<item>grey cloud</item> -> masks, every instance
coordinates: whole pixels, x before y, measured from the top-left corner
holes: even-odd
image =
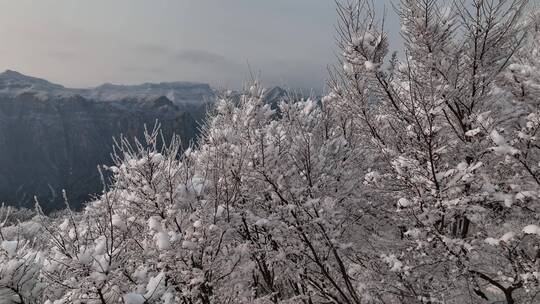
[[[139,73],[158,74],[163,73],[166,71],[162,68],[158,67],[153,67],[133,66],[125,66],[120,69],[122,72],[131,73]]]
[[[55,60],[61,60],[59,61],[67,60],[71,60],[76,59],[78,54],[75,52],[67,51],[53,50],[48,52],[47,53],[48,57],[49,57]]]
[[[161,45],[149,43],[140,44],[133,48],[134,51],[138,53],[165,58],[177,63],[183,64],[196,65],[215,66],[228,69],[243,69],[242,65],[220,54],[201,49],[183,49],[179,50]]]
[[[203,50],[191,49],[187,49],[179,51],[176,55],[175,59],[180,62],[184,63],[208,65],[216,65],[221,67],[234,68],[241,68],[241,65],[219,54]]]
[[[149,43],[144,43],[146,44],[141,44],[136,46],[133,48],[135,52],[146,54],[155,55],[170,55],[174,53],[173,51],[163,46],[155,44]]]

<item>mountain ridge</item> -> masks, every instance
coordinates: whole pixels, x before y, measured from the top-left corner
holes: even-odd
[[[151,128],[158,120],[165,138],[169,139],[175,134],[179,135],[185,148],[199,136],[200,125],[204,123],[207,112],[220,92],[205,83],[183,82],[144,83],[139,85],[126,85],[104,84],[90,89],[73,89],[39,78],[25,75],[15,71],[8,70],[0,74],[0,202],[23,207],[33,207],[35,195],[47,212],[64,207],[62,192],[64,188],[73,208],[78,209],[94,195],[103,191],[97,168],[98,165],[110,165],[113,139],[122,135],[128,138],[142,140],[145,125]],[[283,99],[287,97],[287,92],[279,87],[266,89],[263,99],[274,108]]]
[[[27,93],[33,93],[41,99],[60,97],[68,97],[77,95],[98,101],[114,101],[125,98],[154,99],[161,96],[166,96],[174,102],[182,104],[187,104],[200,101],[204,97],[208,101],[214,98],[217,92],[209,84],[200,82],[178,81],[153,83],[147,82],[140,84],[129,85],[106,83],[95,87],[83,88],[69,88],[59,84],[53,83],[41,78],[26,75],[19,72],[8,69],[0,74],[0,95],[13,97]]]
[[[33,207],[35,195],[46,212],[64,207],[62,192],[65,188],[71,207],[78,209],[94,195],[103,191],[97,165],[111,165],[111,156],[114,139],[123,136],[129,139],[142,139],[145,125],[151,128],[158,120],[165,139],[170,139],[175,134],[179,135],[185,147],[197,138],[207,107],[215,97],[215,92],[208,84],[195,85],[185,82],[176,82],[173,87],[166,85],[177,97],[176,102],[163,95],[163,86],[146,86],[151,88],[150,92],[140,92],[141,86],[127,86],[119,98],[112,98],[116,86],[112,87],[113,91],[100,92],[81,89],[72,89],[10,70],[0,73],[0,201],[23,207]]]

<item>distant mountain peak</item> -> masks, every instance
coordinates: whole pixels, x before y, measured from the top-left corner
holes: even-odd
[[[168,82],[150,83],[148,82],[140,84],[121,84],[105,83],[92,89],[99,91],[107,90],[126,91],[155,90],[178,89],[189,89],[198,88],[211,89],[210,85],[206,83],[193,82],[183,81],[176,81],[172,82]]]
[[[273,92],[285,93],[288,92],[284,89],[278,86],[276,86],[269,88],[267,91],[268,93]]]
[[[48,99],[55,96],[69,97],[70,96],[81,96],[89,99],[101,101],[116,101],[126,99],[135,99],[143,101],[151,101],[165,95],[172,103],[187,104],[200,104],[201,102],[209,102],[213,100],[215,96],[215,92],[209,85],[205,83],[178,81],[174,82],[146,83],[135,85],[126,85],[107,83],[101,85],[93,88],[81,89],[67,88],[61,85],[55,84],[43,79],[25,75],[19,72],[8,69],[0,74],[0,96],[8,96],[12,97],[31,94],[43,99]]]
[[[47,99],[50,94],[57,95],[66,90],[63,86],[49,82],[49,81],[39,78],[28,76],[16,71],[8,69],[0,74],[0,94],[3,96],[16,96],[32,94],[41,99]]]
[[[19,81],[24,81],[30,83],[38,83],[51,85],[57,87],[63,87],[63,86],[56,84],[54,84],[44,79],[30,76],[21,73],[13,70],[8,69],[1,73],[0,74],[0,79],[9,79]]]
[[[288,97],[288,91],[278,86],[276,86],[266,90],[265,91],[263,95],[263,100],[267,103],[277,107],[277,104]]]
[[[6,70],[0,74],[0,75],[5,76],[24,76],[24,75],[18,72],[13,70],[8,69]]]

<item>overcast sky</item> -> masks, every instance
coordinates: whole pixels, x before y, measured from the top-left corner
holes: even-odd
[[[278,85],[296,88],[321,90],[325,85],[327,65],[335,63],[334,27],[336,23],[335,0],[0,0],[0,69],[10,69],[72,87],[89,87],[107,82],[121,84],[168,81],[199,81],[223,88],[239,88],[249,76],[248,61],[253,71],[262,73],[262,79],[267,86]],[[373,0],[379,12],[385,7],[387,12],[386,27],[391,33],[391,48],[398,48],[398,21],[389,0]]]
[[[249,76],[248,61],[254,71],[261,71],[263,80],[269,85],[285,85],[289,87],[320,90],[324,86],[327,66],[335,62],[334,32],[336,18],[334,0],[89,0],[0,0],[0,69],[10,69],[72,87],[95,86],[105,82],[124,84],[180,80],[207,82],[217,87],[239,88]],[[377,6],[389,8],[389,0],[376,0]],[[391,11],[389,27],[398,27]]]

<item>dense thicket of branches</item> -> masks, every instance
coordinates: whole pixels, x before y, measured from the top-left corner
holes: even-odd
[[[338,3],[338,44],[341,50],[340,66],[331,71],[328,94],[320,101],[304,99],[280,103],[279,115],[261,99],[265,90],[255,81],[238,100],[233,96],[221,96],[197,146],[183,152],[178,138],[165,146],[157,128],[146,133],[146,141],[132,146],[127,140],[119,140],[114,159],[110,186],[81,212],[66,211],[55,217],[46,217],[39,209],[30,221],[31,212],[1,208],[0,303],[306,303],[536,303],[540,301],[540,145],[537,132],[540,128],[540,32],[538,15],[530,14],[526,0],[482,0],[447,2],[432,0],[402,0],[396,9],[401,19],[405,54],[388,56],[388,38],[369,1]]]

